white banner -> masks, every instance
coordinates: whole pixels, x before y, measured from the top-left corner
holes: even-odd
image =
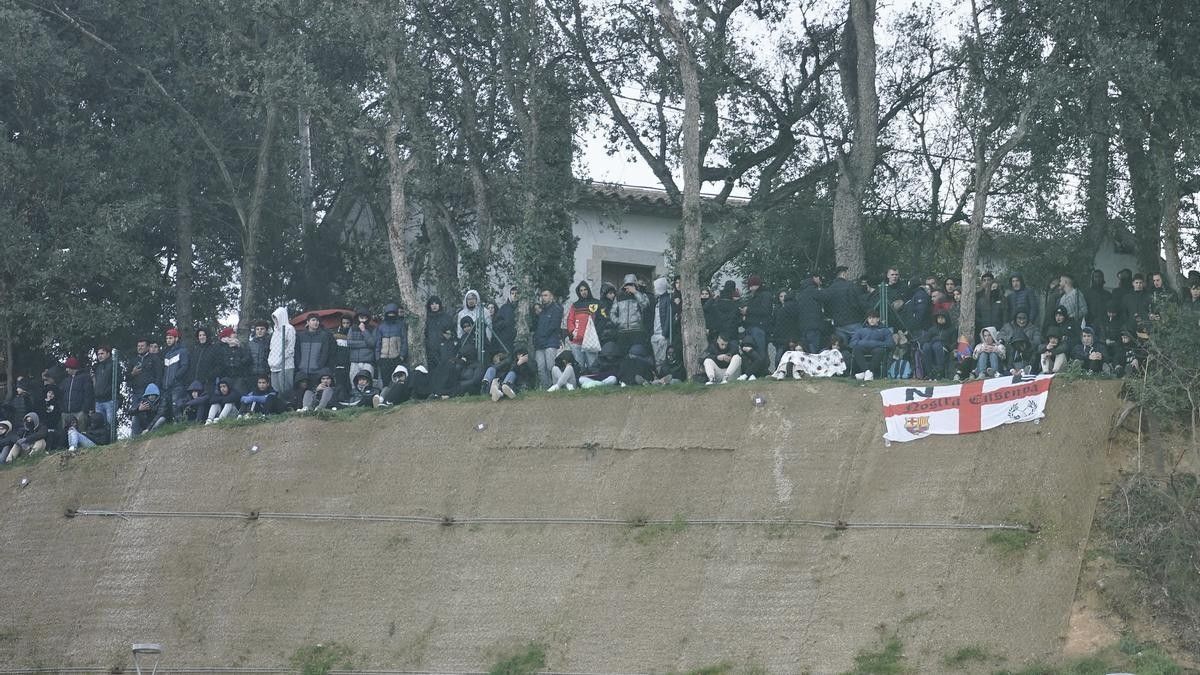
[[[889,441],[906,442],[934,434],[952,435],[977,432],[1006,424],[1036,420],[1043,417],[1053,375],[999,377],[946,386],[904,387],[883,390],[881,394],[887,431],[883,437]]]

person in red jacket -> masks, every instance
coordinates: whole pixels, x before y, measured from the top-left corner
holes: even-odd
[[[577,299],[568,310],[566,322],[567,332],[571,350],[579,367],[585,370],[595,362],[599,351],[599,325],[592,325],[596,340],[594,344],[585,344],[589,325],[604,315],[604,308],[591,292],[590,285],[585,281],[581,281],[575,288]]]

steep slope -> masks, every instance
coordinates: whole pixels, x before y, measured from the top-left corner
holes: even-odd
[[[788,383],[718,387],[692,394],[638,392],[546,397],[515,402],[426,403],[337,422],[298,418],[246,428],[196,430],[0,473],[0,564],[6,573],[0,603],[0,660],[15,666],[126,666],[129,642],[153,639],[168,646],[163,666],[279,667],[302,645],[334,640],[352,648],[361,667],[457,671],[486,669],[499,649],[535,640],[548,646],[549,666],[559,671],[644,672],[686,669],[721,662],[765,667],[770,673],[832,672],[847,668],[857,650],[878,644],[881,632],[902,638],[909,661],[928,672],[958,646],[979,645],[1014,662],[1058,652],[1101,479],[1107,427],[1116,404],[1117,382],[1055,383],[1045,420],[967,436],[941,437],[884,447],[877,391],[838,383]],[[989,531],[969,529],[833,529],[759,524],[683,524],[696,519],[989,524],[1037,520],[1044,529],[1026,553],[1005,554],[987,542]],[[64,516],[68,509],[174,512],[307,514],[615,520],[619,524],[522,522],[445,525],[377,520],[155,516]],[[632,527],[621,522],[681,519],[676,525]],[[768,397],[761,409],[750,402],[756,391]]]

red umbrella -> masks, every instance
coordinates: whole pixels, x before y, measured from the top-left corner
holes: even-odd
[[[304,330],[308,316],[316,314],[320,319],[321,325],[326,328],[332,330],[336,329],[340,326],[340,322],[343,317],[349,317],[352,321],[355,317],[355,313],[352,309],[338,308],[329,309],[305,311],[291,318],[290,323],[298,330]]]

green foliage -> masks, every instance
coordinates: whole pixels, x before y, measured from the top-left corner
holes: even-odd
[[[965,669],[973,665],[985,663],[996,660],[996,657],[983,647],[978,645],[971,645],[963,647],[948,655],[943,659],[943,663],[947,668],[956,669]]]
[[[1159,617],[1167,617],[1184,644],[1200,645],[1200,552],[1200,481],[1195,474],[1177,473],[1165,479],[1155,479],[1143,474],[1132,475],[1119,482],[1099,514],[1100,523],[1110,538],[1113,555],[1118,563],[1136,570],[1143,583],[1139,596]]]
[[[885,640],[881,648],[874,651],[865,649],[858,652],[854,659],[855,667],[851,670],[843,675],[897,675],[912,672],[911,668],[906,665],[903,650],[903,645],[898,637],[893,636]]]
[[[1145,377],[1132,377],[1128,383],[1132,397],[1153,413],[1167,420],[1193,421],[1193,413],[1200,412],[1200,330],[1197,325],[1198,315],[1173,304],[1161,309],[1161,320],[1155,323],[1146,347]]]
[[[990,533],[987,537],[986,542],[995,547],[1000,553],[1005,555],[1018,553],[1027,549],[1036,538],[1035,534],[1025,530],[997,530]]]
[[[501,659],[488,670],[488,675],[533,675],[546,666],[545,646],[538,644],[532,643]]]
[[[662,538],[666,538],[684,532],[687,527],[687,520],[680,514],[676,514],[670,523],[647,524],[645,517],[630,520],[630,526],[636,530],[634,537],[635,542],[642,545],[648,545]]]
[[[326,675],[333,669],[353,667],[352,652],[348,647],[335,642],[302,647],[295,652],[291,659],[291,665],[299,671],[300,675]]]

